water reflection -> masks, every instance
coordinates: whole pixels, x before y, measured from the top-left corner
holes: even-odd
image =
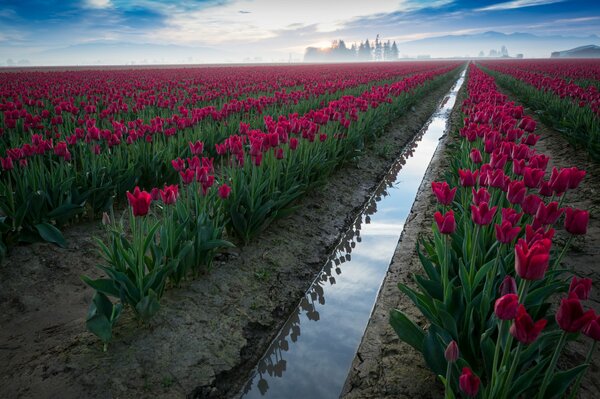
[[[259,362],[241,394],[242,398],[331,398],[338,397],[372,309],[380,285],[384,277],[394,252],[405,221],[421,181],[440,138],[444,132],[448,116],[464,77],[464,71],[450,93],[442,102],[437,111],[392,166],[349,229],[343,235],[328,260],[308,291]]]

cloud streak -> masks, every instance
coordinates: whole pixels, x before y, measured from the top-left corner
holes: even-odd
[[[548,5],[563,2],[566,0],[515,0],[513,1],[505,2],[492,5],[481,8],[474,9],[479,12],[485,11],[499,11],[510,10],[529,7]]]

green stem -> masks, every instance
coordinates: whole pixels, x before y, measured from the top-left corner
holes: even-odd
[[[568,249],[574,237],[573,235],[570,235],[561,252],[559,256],[552,266],[552,270],[556,269],[560,264]]]
[[[475,265],[477,245],[480,227],[478,224],[475,229],[474,239],[472,243],[472,249],[470,266],[469,273],[469,281],[472,285],[475,275]]]
[[[445,399],[449,399],[453,397],[453,395],[450,395],[451,391],[450,381],[452,368],[452,363],[448,361],[447,366],[446,375],[445,394]]]
[[[569,398],[571,399],[575,399],[577,396],[583,378],[585,374],[585,372],[580,374],[575,383]],[[598,341],[594,340],[586,358],[585,364],[591,365],[592,356],[595,351]]]
[[[495,381],[497,376],[497,367],[500,350],[502,340],[505,334],[505,326],[507,326],[507,321],[503,320],[500,320],[499,325],[499,330],[496,345],[493,361],[492,368],[492,372],[490,388],[490,393],[492,393],[495,385]]]
[[[442,271],[443,296],[444,294],[443,300],[445,301],[448,292],[449,286],[449,278],[450,256],[450,244],[448,235],[445,235],[445,255],[444,265]]]
[[[517,346],[516,352],[508,375],[504,382],[504,386],[500,398],[506,398],[510,390],[512,379],[514,375],[520,359],[520,354],[522,346],[520,342]]]
[[[538,393],[537,398],[542,399],[544,398],[545,392],[552,376],[554,375],[554,370],[559,357],[562,350],[566,341],[567,332],[563,331],[560,338],[559,342],[555,350],[549,366],[546,372],[545,376]]]

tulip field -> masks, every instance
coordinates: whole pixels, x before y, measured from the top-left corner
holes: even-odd
[[[303,201],[351,164],[355,165],[381,141],[400,118],[418,118],[415,109],[425,99],[439,104],[441,90],[446,90],[466,67],[464,101],[454,107],[461,117],[447,126],[448,163],[428,189],[435,199],[431,228],[420,232],[415,256],[420,270],[407,281],[394,281],[394,293],[409,305],[389,310],[389,332],[420,354],[447,397],[512,398],[577,397],[600,340],[600,315],[589,305],[598,283],[563,265],[573,247],[584,238],[597,217],[592,209],[581,209],[573,199],[594,173],[573,165],[559,168],[542,148],[544,128],[554,129],[590,163],[600,162],[600,63],[590,60],[494,60],[471,62],[445,60],[421,62],[386,62],[281,66],[221,66],[178,68],[1,72],[0,77],[0,261],[3,272],[19,267],[13,256],[19,249],[46,246],[85,257],[84,250],[69,243],[67,231],[87,224],[97,225],[102,234],[90,234],[99,264],[76,279],[88,295],[78,323],[89,341],[74,343],[65,361],[89,365],[81,374],[105,373],[115,351],[139,338],[136,332],[152,334],[168,299],[177,314],[178,290],[186,290],[195,281],[209,278],[233,256],[244,256],[243,248],[261,247],[260,261],[269,264],[269,248],[262,248],[261,236],[303,206]],[[247,362],[254,336],[217,320],[185,320],[243,340],[242,359]],[[243,373],[220,345],[207,343],[224,369],[213,368],[206,372],[215,381],[226,367]],[[566,369],[563,362],[573,341],[589,347],[585,359]],[[221,311],[245,314],[260,307],[250,298],[242,298],[243,304],[219,303]],[[244,291],[244,282],[217,281],[209,295],[221,295],[224,289]],[[269,295],[269,312],[285,319],[291,311]],[[257,285],[280,272],[265,267],[253,277]],[[247,321],[268,341],[273,325]],[[162,389],[169,389],[174,382],[159,375]],[[202,393],[186,380],[180,389]],[[380,152],[402,153],[386,144]],[[80,360],[101,359],[103,366]],[[43,380],[54,378],[44,367]],[[341,230],[352,218],[334,225]],[[307,259],[315,248],[305,248]]]
[[[494,73],[499,79],[499,84],[511,90],[527,105],[537,110],[542,120],[562,132],[567,140],[574,145],[586,149],[594,159],[600,160],[600,87],[598,83],[600,76],[600,67],[595,60],[587,60],[576,62],[547,60],[537,61],[529,60],[524,62],[514,61],[488,61],[480,63],[483,67]]]

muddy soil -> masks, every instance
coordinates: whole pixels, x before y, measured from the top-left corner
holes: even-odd
[[[380,291],[375,307],[349,374],[341,398],[415,398],[426,399],[443,397],[443,388],[434,375],[426,366],[421,355],[410,346],[400,341],[389,323],[389,311],[394,308],[400,309],[421,326],[426,324],[425,319],[406,296],[402,295],[397,287],[397,283],[413,284],[412,274],[422,270],[415,248],[418,237],[431,230],[436,203],[430,189],[431,181],[442,180],[451,155],[447,150],[448,144],[459,140],[455,134],[443,137],[430,165],[406,223],[388,273]],[[553,166],[562,167],[574,166],[587,170],[588,174],[578,189],[568,194],[566,205],[590,210],[588,234],[575,240],[563,263],[580,276],[591,278],[594,282],[594,289],[585,305],[600,313],[600,200],[600,165],[589,160],[584,151],[571,147],[559,133],[538,122],[537,134],[543,136],[535,147],[538,151],[551,157],[548,170]],[[579,397],[585,399],[600,398],[600,351],[596,351],[582,385]],[[559,367],[565,369],[583,363],[591,343],[589,338],[569,343],[559,362]],[[466,95],[466,83],[457,99],[451,120],[451,133],[461,122],[460,106]],[[559,227],[554,242],[560,246],[566,241],[568,234]],[[535,119],[535,110],[525,108],[526,113]]]
[[[166,292],[159,314],[147,325],[139,328],[129,311],[125,313],[116,328],[114,341],[106,354],[97,339],[85,330],[84,320],[93,292],[80,281],[79,275],[99,275],[94,266],[101,262],[92,237],[102,235],[103,230],[98,222],[79,225],[67,230],[68,249],[40,243],[16,248],[0,268],[0,397],[120,398],[161,397],[226,397],[236,392],[246,380],[248,374],[323,265],[331,249],[405,145],[434,111],[440,97],[447,92],[455,79],[455,75],[405,113],[389,132],[369,148],[360,158],[337,171],[322,189],[308,194],[299,203],[299,209],[292,215],[275,223],[254,242],[220,256],[209,275]]]

